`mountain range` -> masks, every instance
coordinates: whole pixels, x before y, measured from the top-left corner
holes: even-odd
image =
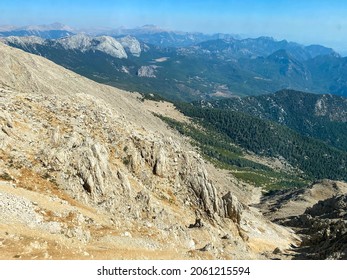
[[[93,32],[100,35],[79,34],[56,39],[10,36],[0,39],[5,43],[32,53],[41,55],[80,74],[100,82],[132,91],[136,91],[148,94],[158,94],[165,98],[172,100],[190,101],[204,99],[269,94],[284,88],[317,93],[329,93],[343,96],[347,96],[347,58],[342,57],[332,49],[317,45],[305,46],[284,40],[278,41],[269,37],[262,37],[251,39],[242,39],[236,36],[221,34],[212,35],[167,31],[154,26],[146,26],[138,29],[123,29]]]
[[[0,35],[5,37],[10,36],[35,36],[47,39],[52,39],[64,37],[73,35],[74,33],[73,29],[69,26],[58,23],[52,23],[54,24],[42,25],[32,25],[19,27],[15,26],[0,26]]]

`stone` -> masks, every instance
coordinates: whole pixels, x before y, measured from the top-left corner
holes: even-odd
[[[273,254],[282,254],[282,250],[278,247],[276,247],[273,252]]]
[[[242,211],[243,211],[243,207],[241,203],[239,203],[237,198],[230,193],[232,192],[228,192],[227,194],[222,197],[224,208],[226,218],[227,217],[234,221],[235,223],[240,224]]]
[[[200,218],[196,218],[195,223],[193,224],[191,224],[187,227],[192,228],[199,228],[203,227],[203,224]]]
[[[207,244],[202,248],[199,250],[204,252],[211,251],[214,249],[214,248],[212,244],[210,243]]]
[[[231,239],[231,235],[229,234],[227,234],[223,236],[222,235],[221,239],[230,240]]]
[[[130,232],[127,231],[123,233],[122,236],[131,238],[132,236]]]

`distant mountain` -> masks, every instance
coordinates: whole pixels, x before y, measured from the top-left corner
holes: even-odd
[[[0,32],[6,32],[16,29],[17,27],[13,25],[3,25],[1,26],[0,27]]]
[[[203,34],[181,33],[171,33],[152,26],[148,26],[144,29],[127,31],[136,35],[101,36],[96,37],[84,34],[79,34],[57,39],[47,39],[28,37],[7,37],[0,40],[10,45],[48,58],[61,65],[97,81],[131,91],[138,91],[144,93],[156,93],[171,100],[191,101],[202,99],[269,94],[282,89],[290,89],[347,96],[347,58],[340,57],[334,50],[320,46],[303,46],[292,42],[278,41],[268,37],[262,37],[254,39],[239,39],[228,37],[201,42],[191,45],[193,42],[205,39]],[[175,45],[186,44],[190,46],[183,47],[167,47],[171,44]],[[171,38],[171,43],[165,43],[167,38]],[[158,41],[162,33],[163,37]]]
[[[186,47],[195,45],[201,42],[210,40],[223,39],[240,38],[240,36],[235,34],[224,34],[220,33],[214,34],[205,34],[198,32],[186,32],[167,30],[154,25],[143,25],[145,26],[134,28],[126,28],[122,27],[115,29],[106,29],[82,30],[87,33],[95,36],[99,36],[104,35],[116,37],[129,35],[135,37],[139,40],[147,44],[163,47]]]
[[[343,97],[325,94],[321,95],[290,90],[282,90],[274,94],[241,98],[236,98],[200,103],[203,107],[209,107],[223,109],[228,109],[232,111],[242,112],[265,120],[270,120],[293,129],[303,135],[315,138],[325,142],[325,143],[340,149],[347,151],[347,99]]]
[[[127,58],[128,55],[125,49],[131,54],[137,56],[141,55],[141,47],[139,41],[133,37],[127,36],[116,40],[115,38],[107,36],[93,37],[83,34],[79,34],[57,39],[47,39],[45,40],[39,37],[32,36],[26,37],[17,37],[11,36],[1,40],[10,45],[19,47],[30,52],[38,52],[38,47],[41,51],[48,50],[65,50],[67,51],[72,50],[84,53],[98,51],[116,58]]]
[[[73,35],[74,33],[72,28],[68,26],[58,23],[54,23],[49,25],[35,25],[19,27],[11,26],[0,26],[0,36],[6,37],[11,36],[35,36],[40,37],[46,39],[53,39],[60,38]]]
[[[83,52],[88,52],[93,51],[91,52],[99,51],[109,55],[113,57],[120,58],[127,58],[127,54],[124,49],[121,43],[113,38],[108,36],[94,37],[95,38],[82,34],[76,35],[48,42],[49,43],[53,43],[57,48],[61,47],[67,50],[77,50]]]
[[[277,41],[270,37],[261,37],[257,38],[242,39],[240,40],[232,38],[226,39],[210,40],[197,45],[201,52],[229,59],[266,57],[280,50],[284,50],[291,56],[297,60],[303,61],[322,55],[331,55],[340,56],[332,49],[317,45],[305,46],[293,42],[289,42],[285,40]]]
[[[212,68],[214,71],[218,71],[220,77],[229,75],[227,71],[233,71],[229,79],[224,81],[230,91],[238,95],[251,95],[268,94],[281,89],[286,88],[319,93],[330,93],[347,97],[347,58],[341,56],[333,50],[322,46],[313,45],[307,47],[295,43],[284,41],[276,41],[271,38],[265,37],[261,37],[256,39],[232,40],[218,40],[208,41],[198,44],[197,46],[178,49],[181,55],[193,57],[203,57],[211,61],[220,64]],[[225,74],[221,73],[223,70]]]
[[[336,94],[338,95],[347,96],[347,81],[345,77],[347,77],[347,57],[337,57],[333,55],[326,56],[319,56],[306,62],[307,67],[309,68],[311,73],[314,78],[314,82],[312,86],[313,93],[323,88],[323,92],[328,93]]]
[[[56,22],[55,23],[42,25],[31,25],[20,28],[20,29],[27,30],[31,30],[46,31],[57,30],[68,31],[73,32],[74,30],[72,27]]]

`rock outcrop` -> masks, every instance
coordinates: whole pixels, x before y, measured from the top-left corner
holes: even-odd
[[[347,248],[346,244],[347,238],[347,184],[342,182],[337,182],[329,180],[318,181],[306,188],[288,191],[283,191],[269,196],[260,204],[266,215],[270,217],[279,224],[290,227],[301,236],[302,241],[296,250],[295,258],[300,259],[347,259]]]
[[[297,217],[293,217],[283,223],[286,225],[297,228],[303,236],[303,241],[298,251],[299,255],[296,258],[303,259],[347,259],[347,194],[343,195],[339,195],[325,200],[320,201],[305,211],[305,213]]]
[[[116,58],[123,59],[129,58],[125,48],[134,56],[139,56],[141,53],[141,47],[139,42],[135,38],[129,37],[121,38],[119,41],[112,37],[106,36],[92,37],[82,33],[78,34],[58,39],[43,39],[39,37],[32,36],[24,37],[18,37],[12,36],[0,39],[4,44],[20,46],[24,50],[36,49],[36,47],[41,45],[46,46],[53,46],[58,49],[61,48],[68,50],[77,50],[83,52],[93,51],[91,52],[99,51]]]
[[[118,39],[122,46],[134,56],[138,57],[140,56],[142,51],[141,48],[140,42],[134,37],[128,35],[128,36],[123,37]]]
[[[139,77],[156,78],[156,69],[159,67],[155,65],[151,65],[149,66],[141,66],[138,70],[137,74]]]

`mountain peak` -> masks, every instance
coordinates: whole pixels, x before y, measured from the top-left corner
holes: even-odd
[[[257,38],[257,40],[270,41],[276,41],[273,37],[269,36],[261,36]]]

